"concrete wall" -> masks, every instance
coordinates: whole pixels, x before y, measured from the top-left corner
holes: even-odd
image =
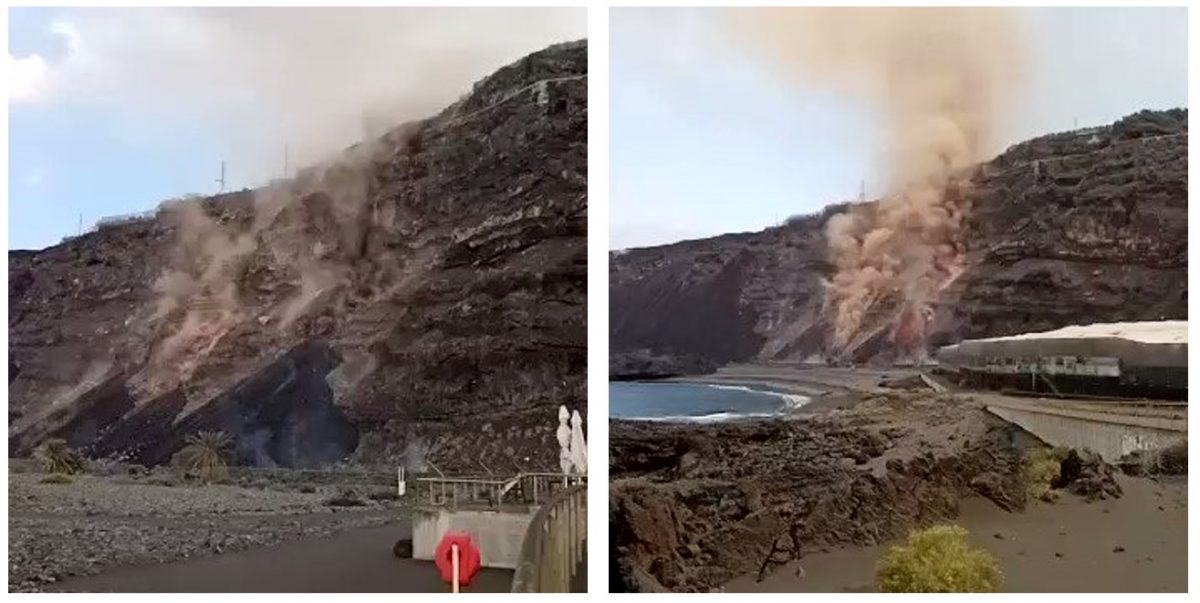
[[[529,512],[469,510],[452,510],[436,508],[418,508],[413,510],[413,555],[415,559],[432,560],[438,544],[446,532],[467,532],[480,549],[482,566],[487,567],[513,569],[517,567],[524,538],[533,514]]]
[[[1076,448],[1087,448],[1099,454],[1105,461],[1112,462],[1129,453],[1139,450],[1149,450],[1162,448],[1187,441],[1186,432],[1118,422],[1106,422],[1052,413],[990,405],[986,408],[991,413],[1024,429],[1049,445]]]

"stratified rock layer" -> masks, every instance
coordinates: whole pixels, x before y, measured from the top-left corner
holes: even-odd
[[[372,463],[405,462],[473,473],[557,468],[556,415],[560,403],[585,411],[586,358],[587,46],[581,42],[553,46],[510,65],[477,84],[468,96],[429,120],[407,124],[270,188],[182,202],[199,204],[211,231],[246,237],[250,243],[226,267],[233,276],[233,309],[214,291],[203,290],[180,303],[164,303],[158,279],[168,272],[196,273],[180,236],[189,235],[178,203],[151,216],[117,221],[45,250],[9,252],[10,454],[24,454],[49,434],[67,438],[93,455],[125,455],[150,464],[167,460],[187,433],[217,428],[234,435],[240,462],[263,465],[318,466],[344,460]]]

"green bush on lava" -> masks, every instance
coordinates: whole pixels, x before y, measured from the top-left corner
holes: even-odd
[[[891,547],[877,566],[876,587],[881,592],[929,593],[934,592],[997,592],[1002,585],[1003,577],[998,561],[987,550],[971,548],[966,541],[967,532],[964,528],[953,525],[941,525],[911,533],[906,544]]]
[[[185,438],[186,445],[173,457],[173,461],[184,477],[194,477],[207,484],[227,481],[229,449],[233,442],[232,438],[223,432],[213,432],[201,431]]]
[[[45,473],[64,475],[73,475],[82,473],[84,466],[82,457],[75,451],[68,446],[66,440],[54,438],[46,440],[35,450],[34,455],[40,462]]]

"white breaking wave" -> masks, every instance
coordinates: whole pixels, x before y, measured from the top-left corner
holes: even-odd
[[[778,397],[784,400],[785,410],[795,410],[807,404],[811,399],[807,396],[796,394],[791,394],[768,390],[756,389],[742,385],[703,384],[711,388],[736,391],[766,395]]]
[[[744,413],[719,412],[703,415],[673,415],[654,417],[626,417],[621,420],[636,421],[686,423],[714,423],[740,419],[749,419],[770,418],[779,416],[775,413]]]
[[[740,391],[752,393],[758,393],[767,394],[774,393],[753,389],[747,386],[737,385],[725,385],[706,383],[705,385],[710,388],[726,390]]]
[[[779,394],[785,401],[785,405],[788,410],[794,410],[804,406],[812,400],[807,396],[795,394]]]

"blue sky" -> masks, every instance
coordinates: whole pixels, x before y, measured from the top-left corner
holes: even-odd
[[[723,34],[719,9],[630,9],[613,9],[610,14],[610,249],[645,246],[730,232],[759,230],[797,214],[813,213],[829,203],[856,198],[865,180],[868,195],[878,194],[883,174],[878,118],[861,102],[817,88],[808,89],[767,72],[745,47]],[[1020,24],[1030,57],[1022,99],[1001,134],[1008,145],[1040,134],[1108,123],[1142,108],[1187,107],[1186,9],[1023,9]]]
[[[64,235],[76,233],[81,217],[85,230],[100,217],[151,209],[161,200],[189,192],[214,192],[222,154],[220,142],[199,123],[182,120],[148,126],[124,108],[100,105],[9,104],[9,249],[38,248],[57,243]],[[9,49],[12,56],[42,53],[49,59],[57,59],[65,53],[65,40],[50,31],[50,25],[62,11],[46,8],[9,10]]]
[[[279,9],[183,8],[131,9],[9,8],[9,249],[48,247],[105,217],[151,210],[164,200],[190,193],[215,194],[222,160],[227,160],[226,189],[258,186],[281,174],[285,143],[293,165],[315,162],[361,139],[368,114],[392,125],[428,116],[462,96],[474,82],[504,65],[549,44],[586,37],[586,9],[573,8],[487,9]]]

